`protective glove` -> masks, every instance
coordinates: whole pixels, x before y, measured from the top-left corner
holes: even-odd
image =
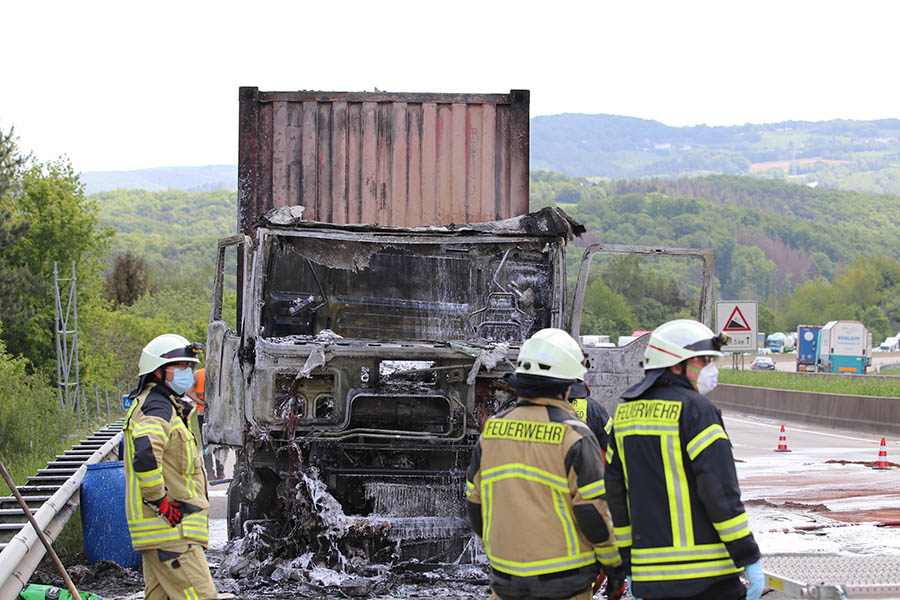
[[[642,599],[635,596],[634,595],[632,585],[632,580],[631,576],[628,576],[624,579],[626,579],[627,587],[630,592],[631,592],[633,600],[642,600]]]
[[[759,600],[764,589],[765,578],[760,561],[757,561],[745,567],[745,573],[750,583],[750,587],[747,592],[746,600]]]
[[[608,567],[604,566],[603,569],[606,575],[606,595],[609,600],[620,600],[624,595],[626,589],[625,582],[625,569],[623,564],[616,567]]]
[[[619,600],[624,597],[626,590],[626,583],[624,579],[608,579],[606,590],[608,600]]]
[[[182,512],[181,512],[178,501],[171,501],[165,496],[160,499],[155,501],[146,501],[152,506],[161,517],[168,521],[170,525],[174,527],[182,521]]]

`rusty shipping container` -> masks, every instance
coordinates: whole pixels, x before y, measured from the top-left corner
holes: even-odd
[[[306,219],[341,224],[368,223],[391,226],[441,225],[492,221],[525,214],[528,207],[529,91],[513,90],[508,94],[457,94],[301,91],[297,92],[262,92],[253,86],[240,88],[239,171],[239,231],[247,232],[256,217],[277,206],[304,205]]]

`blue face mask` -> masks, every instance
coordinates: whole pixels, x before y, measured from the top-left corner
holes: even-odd
[[[189,368],[179,369],[177,368],[173,370],[173,380],[166,383],[176,394],[183,395],[193,384],[193,371]]]

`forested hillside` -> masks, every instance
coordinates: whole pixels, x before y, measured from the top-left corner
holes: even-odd
[[[589,232],[584,242],[626,243],[683,247],[713,247],[716,253],[717,298],[757,300],[764,304],[765,327],[791,330],[799,323],[822,324],[831,319],[859,319],[867,323],[877,339],[900,329],[900,286],[900,263],[893,257],[900,256],[900,197],[821,189],[737,176],[712,176],[695,179],[597,182],[548,172],[535,172],[531,184],[532,208],[556,203],[586,224]],[[645,262],[639,269],[606,266],[605,284],[615,292],[628,277],[647,278],[646,270],[671,277],[685,296],[691,293],[687,268],[668,263],[661,269]],[[652,319],[641,320],[637,313],[630,322],[638,330],[652,325]],[[636,306],[640,296],[620,293],[630,306]],[[626,332],[624,324],[617,331]]]
[[[153,269],[171,274],[193,275],[202,272],[211,273],[218,238],[236,233],[236,191],[189,192],[177,190],[154,192],[139,190],[118,190],[91,195],[100,208],[100,222],[113,228],[117,233],[111,241],[111,256],[121,255],[128,251],[143,258]]]
[[[816,122],[796,121],[723,127],[701,125],[690,127],[670,127],[656,121],[611,115],[565,114],[535,117],[531,121],[531,169],[566,173],[575,176],[614,178],[634,178],[652,176],[680,177],[710,174],[743,174],[832,188],[900,194],[900,120],[851,121],[839,120]]]
[[[834,314],[833,318],[857,318],[866,311],[877,332],[900,328],[900,305],[895,311],[892,307],[893,259],[873,258],[900,256],[900,197],[811,188],[779,181],[724,175],[695,178],[598,181],[547,172],[531,173],[531,209],[558,204],[587,225],[588,233],[577,245],[598,241],[683,247],[713,247],[716,252],[717,297],[724,299],[755,299],[765,304],[773,322],[768,327],[793,328],[797,319],[806,314],[804,306],[792,304],[795,295],[815,288],[818,301],[832,307],[820,314]],[[180,278],[194,280],[199,287],[209,286],[217,239],[235,232],[236,192],[154,192],[117,190],[89,196],[97,202],[100,222],[117,230],[111,241],[111,258],[130,251],[148,263],[154,280]],[[646,328],[667,314],[689,314],[696,288],[685,263],[610,262],[603,267],[607,288],[602,306],[621,312],[615,319],[617,332]],[[880,280],[855,287],[868,297],[854,300],[851,286],[835,291],[841,299],[831,298],[822,286],[842,285],[841,274],[854,273],[852,266],[881,274]],[[578,252],[570,252],[570,266],[574,269]],[[605,318],[594,314],[593,321],[598,328]],[[621,309],[630,306],[631,316]]]

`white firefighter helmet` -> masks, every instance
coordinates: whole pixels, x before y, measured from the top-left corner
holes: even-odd
[[[175,362],[187,362],[200,363],[197,355],[203,348],[202,344],[189,342],[186,338],[176,334],[163,334],[152,339],[142,350],[139,362],[139,375],[143,376],[154,371],[161,366]]]
[[[695,356],[722,356],[720,349],[729,340],[723,332],[717,335],[705,325],[697,321],[689,319],[677,319],[665,323],[652,331],[645,351],[643,367],[647,370],[672,366]]]
[[[560,329],[552,328],[546,328],[537,332],[524,342],[518,355],[516,373],[568,380],[575,380],[582,379],[587,369],[583,365],[584,357],[578,343],[566,332]]]

